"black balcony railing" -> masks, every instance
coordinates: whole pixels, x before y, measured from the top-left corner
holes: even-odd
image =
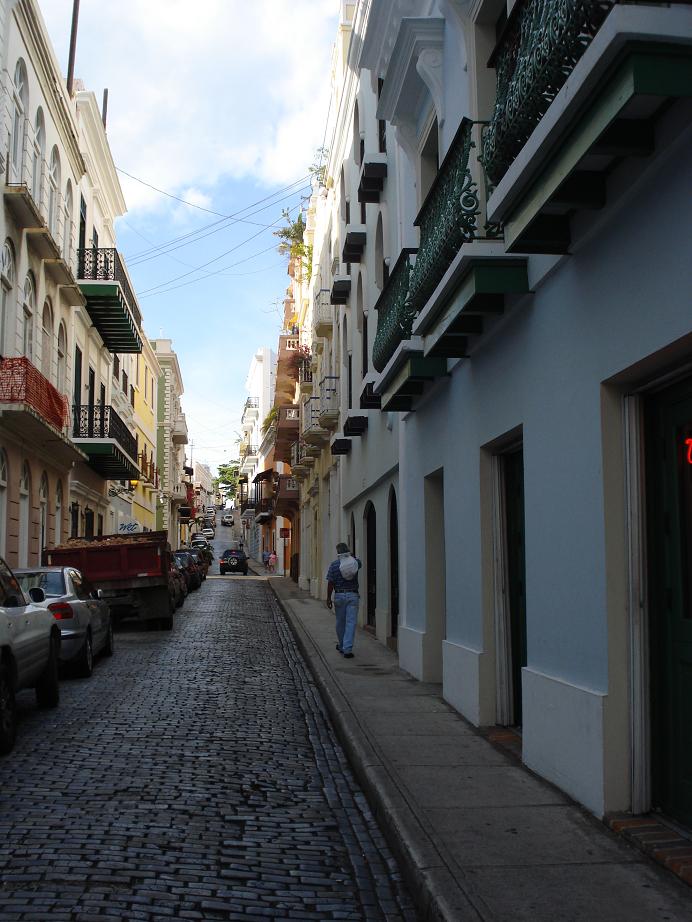
[[[495,109],[489,126],[484,135],[482,158],[490,181],[497,185],[543,116],[614,5],[614,0],[519,0],[513,8],[490,62],[496,71],[497,78]]]
[[[131,288],[121,257],[115,248],[85,248],[77,250],[78,264],[78,279],[86,281],[111,281],[119,283],[129,307],[132,312],[138,327],[141,327],[141,317],[134,294]]]
[[[110,405],[73,405],[73,438],[90,439],[112,439],[118,443],[123,450],[131,459],[136,460],[138,455],[136,440],[116,411]]]

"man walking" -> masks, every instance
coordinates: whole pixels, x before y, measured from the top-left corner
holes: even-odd
[[[334,595],[334,607],[336,619],[337,649],[346,658],[353,658],[353,646],[359,606],[358,571],[361,567],[360,559],[353,557],[347,544],[340,542],[336,547],[338,557],[330,565],[327,572],[327,608],[332,609],[332,595]]]

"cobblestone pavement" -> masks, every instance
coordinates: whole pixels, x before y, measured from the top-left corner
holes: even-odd
[[[338,746],[315,687],[264,579],[210,579],[178,610],[174,632],[118,632],[114,658],[98,663],[91,680],[68,679],[62,683],[60,708],[49,712],[36,710],[32,693],[20,693],[20,726],[16,750],[0,762],[0,920],[143,920],[305,919],[416,920],[411,901],[391,856]]]

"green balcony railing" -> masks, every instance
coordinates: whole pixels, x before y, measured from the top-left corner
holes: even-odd
[[[617,0],[517,0],[490,61],[496,70],[496,100],[492,118],[483,138],[482,160],[491,183],[497,185],[524,145],[574,68]]]
[[[472,135],[473,123],[464,117],[415,222],[420,228],[420,243],[416,262],[411,275],[409,296],[410,308],[414,315],[422,309],[464,242],[474,239],[477,235],[477,219],[480,212],[478,186],[471,174],[469,158],[473,145]]]
[[[378,315],[377,330],[373,348],[373,364],[376,370],[381,372],[391,358],[400,342],[410,337],[416,311],[411,309],[409,298],[409,289],[413,263],[412,256],[416,251],[411,249],[403,249],[375,306]]]

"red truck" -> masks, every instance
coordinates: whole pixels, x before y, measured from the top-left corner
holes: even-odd
[[[175,604],[175,591],[171,575],[171,551],[166,531],[71,539],[58,547],[43,549],[43,566],[72,566],[81,571],[97,588],[101,589],[115,620],[132,617],[149,622],[154,622],[164,629],[172,629]]]

